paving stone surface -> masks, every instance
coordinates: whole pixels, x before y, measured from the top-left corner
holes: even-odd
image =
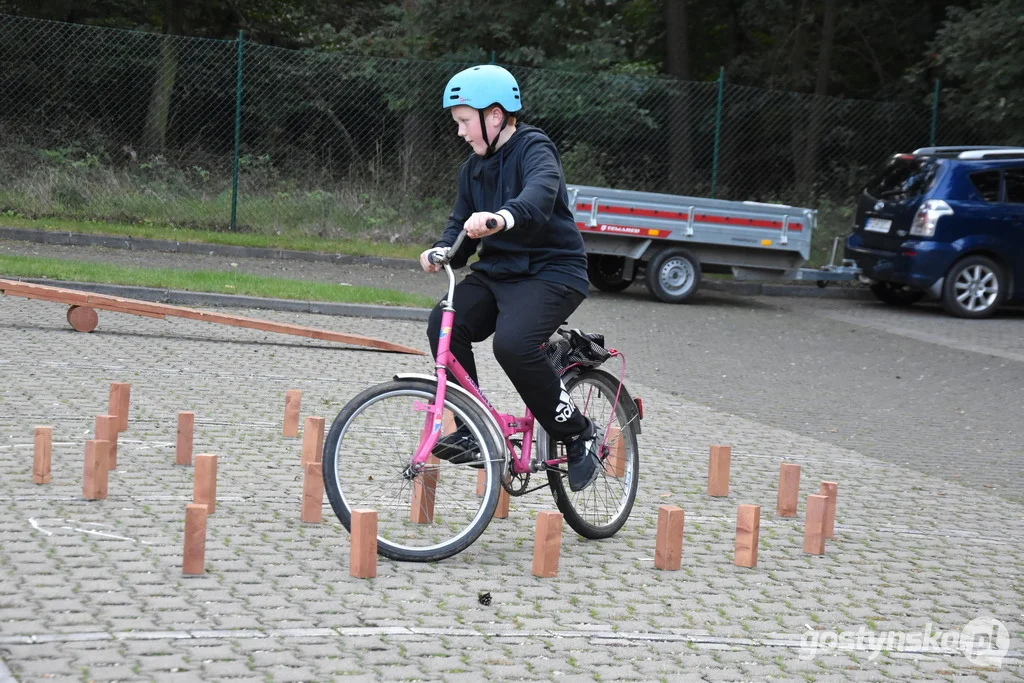
[[[101,326],[91,335],[71,332],[60,305],[0,297],[0,657],[17,681],[634,680],[1019,680],[1024,677],[1024,536],[1019,419],[1024,362],[1016,358],[1021,318],[1011,314],[973,331],[925,309],[899,321],[861,302],[774,303],[707,293],[695,306],[668,307],[632,291],[621,297],[594,296],[572,324],[606,331],[611,345],[627,350],[629,386],[645,403],[639,496],[628,524],[612,539],[590,542],[564,530],[559,576],[541,580],[530,575],[535,514],[554,506],[546,490],[513,500],[508,519],[494,520],[476,544],[454,558],[426,566],[380,560],[377,579],[359,580],[348,576],[349,536],[325,504],[323,525],[301,524],[301,440],[280,435],[286,389],[302,389],[302,414],[333,418],[352,395],[399,372],[431,372],[430,360],[184,320],[159,320],[101,312]],[[177,411],[195,411],[195,452],[218,454],[217,510],[208,520],[205,575],[181,575],[184,510],[192,495],[192,469],[173,465]],[[131,411],[105,501],[82,499],[83,447],[115,381],[131,382]],[[244,314],[362,334],[427,348],[420,323],[253,311]],[[836,533],[821,558],[802,553],[804,498],[823,480],[839,481]],[[686,511],[683,563],[678,573],[653,569],[657,507],[677,504]],[[1008,652],[997,662],[968,658],[960,649],[960,633],[977,618],[997,619],[1010,637]],[[759,561],[753,570],[732,566],[736,510],[742,502],[761,505]],[[802,465],[798,518],[780,518],[774,513],[778,467],[784,461]],[[732,445],[730,496],[710,499],[705,492],[709,445]],[[31,482],[34,426],[54,426],[53,481],[43,486]],[[482,382],[497,406],[512,410],[519,402],[487,351],[480,354]],[[848,403],[869,395],[879,408],[856,417]],[[492,592],[491,606],[476,601],[480,591]],[[951,401],[963,419],[950,426]],[[938,464],[956,460],[963,476]],[[829,382],[838,372],[846,387]]]

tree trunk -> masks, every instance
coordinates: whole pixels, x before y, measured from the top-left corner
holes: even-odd
[[[178,66],[177,46],[170,36],[182,35],[183,31],[184,0],[167,0],[164,21],[164,32],[166,36],[160,40],[160,55],[152,90],[143,133],[142,148],[146,154],[162,154],[166,149],[167,132],[171,97],[175,85]]]
[[[827,95],[831,71],[830,65],[834,42],[838,11],[838,0],[825,0],[824,14],[820,47],[818,57],[814,96],[811,101],[802,158],[797,170],[797,192],[801,198],[811,198],[814,193],[814,185],[817,175],[817,161],[825,102],[824,99]]]
[[[789,201],[802,201],[802,180],[804,176],[803,165],[805,161],[806,129],[808,117],[806,112],[809,105],[804,97],[797,95],[805,81],[805,64],[807,45],[807,22],[808,0],[798,0],[795,6],[793,45],[789,63],[789,83],[793,94],[789,97],[792,104],[791,123],[791,147],[793,166],[794,195]]]
[[[677,194],[693,194],[693,165],[691,137],[693,107],[687,90],[680,84],[669,110],[670,114],[667,121],[669,163],[668,186],[665,191]],[[666,72],[680,81],[687,81],[691,78],[690,69],[690,54],[686,0],[665,0],[666,47]]]

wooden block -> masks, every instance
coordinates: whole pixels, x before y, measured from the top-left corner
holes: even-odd
[[[305,463],[304,470],[303,495],[301,510],[301,521],[307,523],[321,523],[324,491],[322,463],[318,462]]]
[[[312,416],[314,417],[307,417],[304,424],[302,452],[302,460],[303,464],[322,461],[322,455],[324,436],[325,419],[321,417]]]
[[[176,464],[188,466],[192,464],[193,449],[194,441],[194,412],[190,411],[178,411],[176,447]]]
[[[195,456],[194,463],[194,503],[207,505],[207,514],[211,515],[215,513],[216,497],[217,456],[212,454],[200,454]]]
[[[108,414],[117,416],[117,431],[126,431],[128,423],[128,417],[130,401],[130,384],[122,382],[115,382],[110,384],[110,390]]]
[[[708,483],[707,491],[709,496],[720,497],[729,495],[729,483],[731,452],[731,447],[722,445],[712,445],[710,451]]]
[[[83,482],[83,496],[89,500],[106,499],[108,491],[108,475],[109,469],[107,465],[108,460],[109,442],[104,440],[86,440]]]
[[[561,513],[549,510],[539,512],[537,516],[536,532],[532,568],[533,576],[548,578],[557,576],[559,560],[563,517]]]
[[[450,434],[456,431],[457,427],[454,419],[454,415],[451,411],[446,409],[443,414],[442,431],[442,435]]]
[[[684,531],[684,510],[676,506],[664,505],[658,508],[658,517],[654,566],[658,569],[673,571],[680,570]]]
[[[93,331],[98,326],[98,315],[95,309],[86,306],[72,305],[68,310],[67,315],[67,319],[72,328],[79,332],[83,332],[87,333]]]
[[[486,471],[482,469],[477,471],[476,495],[479,497],[483,496],[486,490]]]
[[[819,494],[827,496],[828,500],[826,508],[823,530],[825,538],[833,538],[836,509],[837,490],[838,486],[837,482],[823,481],[820,484]]]
[[[288,437],[297,437],[302,391],[293,389],[286,391],[286,398],[283,431],[283,436]]]
[[[494,518],[503,519],[507,519],[509,512],[510,496],[503,486],[499,486],[499,496],[496,510],[493,516]]]
[[[117,464],[118,418],[116,415],[103,415],[95,417],[95,439],[109,442],[108,454],[106,463],[108,470],[116,469]]]
[[[609,427],[607,441],[610,450],[607,458],[604,464],[604,468],[608,476],[619,478],[625,476],[626,470],[626,458],[625,441],[621,435],[621,431],[616,427]]]
[[[781,463],[780,470],[777,503],[777,515],[781,517],[793,517],[797,514],[799,490],[800,466],[795,464]]]
[[[760,506],[744,504],[739,506],[737,516],[734,565],[745,567],[755,567],[757,563],[760,517]]]
[[[351,513],[351,523],[350,575],[359,578],[375,578],[377,569],[377,514],[375,510],[361,509],[354,509]]]
[[[428,524],[433,523],[436,488],[440,473],[439,466],[440,460],[431,454],[426,461],[424,470],[413,481],[410,508],[410,521],[417,524]]]
[[[184,540],[182,574],[187,575],[199,575],[205,572],[205,545],[208,509],[205,504],[194,503],[186,505],[186,512]]]
[[[37,484],[45,484],[51,482],[52,439],[53,426],[36,426],[34,435],[33,481]]]
[[[825,541],[824,528],[828,497],[821,495],[808,495],[805,513],[805,528],[803,549],[804,553],[820,555],[824,554],[825,548]]]

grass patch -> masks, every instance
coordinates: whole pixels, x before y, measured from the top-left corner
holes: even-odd
[[[126,285],[298,300],[431,308],[436,301],[429,297],[387,289],[356,286],[341,286],[333,284],[248,275],[243,273],[140,268],[88,263],[52,258],[0,255],[0,277],[18,277]]]
[[[136,224],[60,218],[31,219],[8,212],[0,215],[0,224],[7,227],[150,239],[261,248],[278,249],[392,258],[418,259],[420,253],[431,244],[408,245],[353,239],[330,239],[291,233],[269,234],[246,232],[229,232],[182,228],[166,225],[143,223]]]

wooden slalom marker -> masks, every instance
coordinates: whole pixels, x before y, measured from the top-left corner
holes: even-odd
[[[112,382],[110,388],[108,414],[117,416],[117,431],[126,431],[128,426],[128,417],[130,401],[130,392],[131,384],[122,382]]]
[[[45,484],[51,482],[52,439],[53,426],[36,426],[34,434],[33,483],[38,484]]]
[[[707,492],[709,496],[718,497],[727,496],[729,491],[730,461],[731,457],[731,447],[722,445],[712,445],[710,451],[708,482]]]
[[[777,504],[777,515],[781,517],[795,517],[797,512],[799,493],[800,466],[795,464],[781,463],[780,470]]]
[[[205,549],[208,509],[205,504],[193,503],[186,505],[182,574],[187,575],[199,575],[205,572]]]
[[[179,411],[178,416],[176,442],[176,465],[190,466],[192,462],[194,439],[194,412],[190,411]]]
[[[558,571],[563,515],[559,512],[547,510],[539,512],[537,516],[536,532],[532,568],[533,575],[538,577],[549,578],[556,576]]]
[[[825,543],[824,526],[828,497],[821,495],[809,495],[807,498],[805,516],[805,526],[803,552],[809,554],[822,555],[825,551]]]
[[[664,505],[658,508],[658,515],[654,566],[658,569],[671,571],[680,570],[684,533],[684,510],[676,506]]]
[[[377,569],[377,514],[375,510],[363,509],[353,509],[351,515],[350,575],[357,578],[375,578]]]
[[[325,419],[322,417],[312,416],[305,419],[303,432],[302,461],[304,465],[308,463],[317,463],[322,461],[322,455],[324,436]]]
[[[322,466],[321,462],[308,462],[304,466],[303,496],[301,510],[301,521],[305,523],[321,523],[323,502],[324,486],[323,481]]]
[[[283,437],[297,437],[302,391],[293,389],[286,391],[285,411],[284,416]]]
[[[821,481],[820,486],[819,495],[825,495],[828,499],[826,507],[823,531],[825,538],[833,538],[834,532],[838,483],[829,481]]]
[[[217,456],[213,454],[200,454],[195,456],[194,469],[194,503],[206,505],[208,515],[215,514],[216,501]]]
[[[104,440],[88,440],[85,445],[85,455],[83,479],[83,496],[88,500],[98,500],[107,498],[108,488],[108,460],[109,442]]]
[[[109,442],[109,446],[107,458],[107,466],[108,470],[115,470],[117,465],[118,416],[114,415],[103,415],[95,417],[95,439]]]
[[[745,567],[755,567],[757,563],[760,517],[760,506],[747,504],[739,505],[737,516],[734,565]]]

